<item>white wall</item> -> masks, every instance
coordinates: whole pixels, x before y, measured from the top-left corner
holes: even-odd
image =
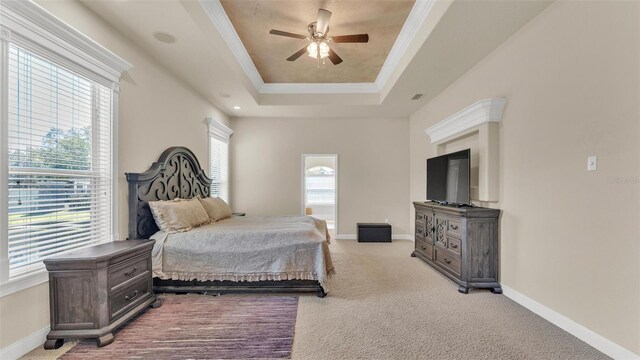
[[[246,212],[250,215],[282,215],[301,214],[302,208],[302,154],[338,154],[338,234],[356,235],[356,222],[383,222],[387,218],[392,225],[394,234],[409,234],[408,162],[409,148],[407,140],[408,122],[407,118],[378,119],[356,118],[341,119],[289,118],[239,118],[232,121],[234,133],[231,139],[231,176],[233,185],[231,189],[231,204],[234,211]]]
[[[410,118],[410,191],[412,201],[425,197],[425,159],[436,154],[423,130],[480,99],[506,96],[507,101],[500,132],[500,202],[490,204],[503,210],[501,222],[501,282],[632,351],[640,354],[640,105],[640,2],[557,2],[553,4],[437,97]],[[587,155],[598,155],[598,171],[586,172]]]
[[[228,124],[226,115],[181,82],[133,43],[80,4],[73,1],[37,1],[40,5],[94,40],[132,64],[134,68],[123,75],[120,86],[118,168],[119,192],[117,198],[119,217],[119,235],[122,240],[127,236],[127,189],[124,173],[145,171],[166,147],[178,145],[188,146],[207,167],[208,159],[208,148],[207,127],[204,122],[205,117],[215,117]],[[5,347],[49,324],[48,283],[0,298],[0,349]]]

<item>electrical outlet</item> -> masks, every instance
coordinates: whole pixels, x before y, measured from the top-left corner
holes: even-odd
[[[597,170],[597,156],[595,155],[591,155],[593,156],[588,156],[587,165],[587,170],[589,171],[593,171]]]
[[[387,223],[389,223],[389,219],[385,219],[385,223],[389,224]]]

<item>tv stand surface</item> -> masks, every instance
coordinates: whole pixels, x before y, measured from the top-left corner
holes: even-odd
[[[436,204],[441,206],[454,207],[458,208],[465,207],[474,207],[476,206],[472,204],[456,203],[443,202],[434,200],[430,200],[430,201],[425,202],[425,204]]]

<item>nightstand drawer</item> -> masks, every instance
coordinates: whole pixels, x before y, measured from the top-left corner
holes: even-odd
[[[132,279],[140,274],[149,270],[149,258],[146,254],[129,260],[120,264],[116,265],[108,269],[109,283],[109,288],[111,290],[118,285]]]
[[[120,316],[142,301],[149,298],[151,291],[150,283],[148,275],[137,276],[133,283],[114,292],[109,297],[109,305],[111,318],[112,320]]]

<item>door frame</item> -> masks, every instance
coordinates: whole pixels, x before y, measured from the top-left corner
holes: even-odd
[[[339,187],[338,183],[339,177],[338,178],[339,170],[339,157],[337,153],[331,154],[315,154],[317,153],[310,154],[303,153],[301,156],[301,166],[300,170],[301,178],[301,214],[306,216],[305,195],[306,186],[305,175],[305,157],[333,157],[335,161],[335,188],[334,223],[334,235],[338,233],[338,217],[339,211],[338,212],[339,197]]]

